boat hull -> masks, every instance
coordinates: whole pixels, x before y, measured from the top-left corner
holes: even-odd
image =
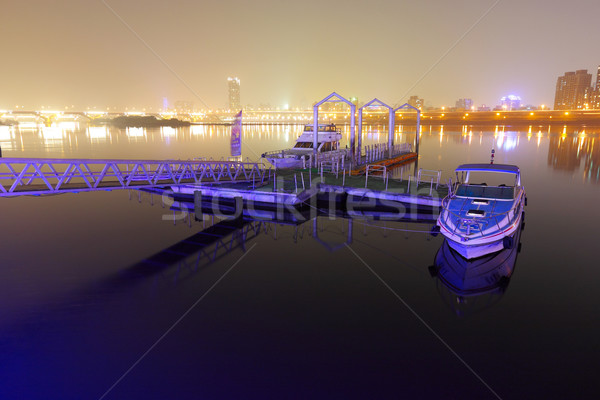
[[[494,242],[477,245],[468,244],[456,242],[448,239],[448,245],[463,257],[467,259],[472,259],[480,257],[503,250],[504,250],[504,237],[503,238]]]
[[[303,168],[303,159],[297,159],[294,157],[287,157],[279,158],[271,157],[267,157],[267,161],[279,169],[288,168]]]
[[[524,210],[525,191],[521,189],[515,199],[509,203],[511,207],[503,214],[507,215],[500,221],[496,221],[477,231],[475,228],[465,230],[464,223],[470,226],[477,222],[476,218],[463,215],[458,216],[447,209],[454,200],[450,199],[448,204],[441,213],[436,224],[440,227],[440,233],[448,239],[449,245],[466,259],[472,259],[502,250],[512,248],[515,242],[515,232],[521,229]],[[456,201],[467,202],[466,209],[476,208],[473,202],[479,200],[476,198],[463,198]],[[462,205],[461,209],[466,207]]]
[[[467,259],[471,259],[480,257],[503,250],[512,248],[515,244],[515,233],[520,229],[522,222],[522,216],[523,210],[521,209],[519,213],[519,217],[509,226],[503,230],[492,234],[468,240],[464,240],[461,236],[454,234],[447,229],[444,225],[440,225],[442,235],[447,238],[449,246],[457,252],[463,257]]]

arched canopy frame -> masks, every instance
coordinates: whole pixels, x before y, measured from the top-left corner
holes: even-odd
[[[323,104],[328,102],[330,103],[343,102],[350,106],[351,123],[350,134],[350,141],[352,154],[354,154],[355,148],[355,123],[356,105],[350,101],[333,91],[332,93],[317,103],[313,107],[313,153],[314,167],[318,167],[318,159],[317,161],[318,153],[318,123],[319,107]]]
[[[362,142],[362,129],[363,109],[369,107],[373,107],[375,106],[387,108],[389,112],[388,142],[389,156],[391,159],[394,134],[395,125],[394,124],[395,115],[393,107],[390,106],[376,98],[373,99],[359,108],[358,118],[359,116],[358,129],[358,136],[357,157],[361,158]]]
[[[406,103],[402,105],[393,110],[394,116],[393,120],[395,124],[395,113],[400,110],[406,109],[410,109],[415,110],[417,114],[416,125],[416,134],[415,151],[418,155],[419,151],[419,146],[420,126],[420,122],[421,110],[407,103]],[[395,130],[395,125],[393,129]]]

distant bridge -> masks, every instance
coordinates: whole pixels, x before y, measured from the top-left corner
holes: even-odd
[[[136,189],[190,184],[240,182],[250,182],[263,183],[266,171],[263,165],[259,163],[233,161],[131,160],[18,158],[0,158],[0,197],[6,197],[28,195],[40,195],[124,189]]]

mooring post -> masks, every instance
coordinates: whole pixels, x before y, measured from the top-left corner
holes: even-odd
[[[418,158],[419,150],[419,144],[420,138],[419,140],[420,132],[420,123],[421,111],[419,110],[417,110],[416,132],[416,150],[417,156]]]
[[[357,156],[357,159],[360,160],[362,151],[362,133],[363,119],[363,115],[362,111],[363,107],[361,107],[360,109],[359,107],[358,120],[357,137],[357,141],[358,143],[356,152]]]
[[[394,146],[395,124],[395,112],[393,108],[389,106],[388,123],[388,142],[390,149],[390,158],[394,157],[393,150]]]
[[[387,192],[388,188],[389,175],[387,171],[385,173],[386,190]]]
[[[319,106],[320,105],[316,104],[313,107],[313,127],[312,125],[313,133],[313,160],[310,161],[314,163],[314,167],[318,167],[318,122]]]
[[[356,124],[356,106],[353,102],[350,106],[351,119],[350,126],[351,148],[353,156],[353,158],[356,156],[355,151],[355,146]],[[360,136],[361,132],[359,132]]]

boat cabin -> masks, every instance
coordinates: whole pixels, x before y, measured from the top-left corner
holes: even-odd
[[[319,124],[318,129],[318,146],[317,148],[319,152],[325,152],[338,150],[340,141],[342,137],[341,133],[337,127],[333,124]],[[314,140],[313,131],[313,125],[306,124],[303,132],[297,140],[293,148],[294,149],[313,149]]]

